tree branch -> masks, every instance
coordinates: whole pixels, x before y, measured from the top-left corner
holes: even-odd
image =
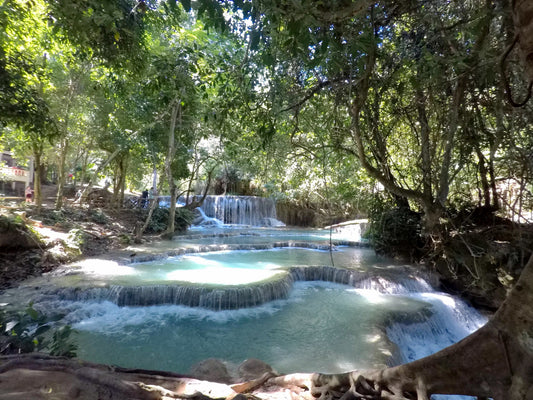
[[[360,81],[352,82],[352,76],[346,75],[347,76],[342,76],[332,80],[328,80],[320,82],[314,87],[310,89],[304,97],[304,98],[296,103],[281,110],[280,113],[288,111],[295,109],[298,109],[305,103],[309,100],[316,94],[326,87],[331,86],[337,83],[347,80],[353,85],[358,83]]]

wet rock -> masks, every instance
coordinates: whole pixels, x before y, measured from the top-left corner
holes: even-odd
[[[246,360],[239,365],[238,370],[238,374],[241,381],[248,381],[260,378],[266,373],[270,373],[277,374],[270,365],[258,359],[251,358]]]
[[[192,366],[190,370],[192,376],[198,379],[203,380],[220,383],[231,383],[233,380],[224,362],[218,359],[213,358],[209,358],[198,363]]]

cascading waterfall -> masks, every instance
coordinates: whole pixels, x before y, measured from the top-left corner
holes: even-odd
[[[226,230],[218,224],[212,232],[203,228],[170,241],[131,248],[127,257],[118,261],[86,260],[58,275],[49,277],[12,294],[34,302],[35,306],[65,314],[64,321],[79,331],[79,357],[86,360],[135,368],[160,369],[186,373],[191,364],[215,356],[235,363],[251,357],[261,359],[283,372],[337,372],[393,365],[419,358],[459,340],[486,322],[478,313],[456,298],[435,291],[426,276],[419,269],[380,258],[360,243],[343,239],[329,241],[329,235],[320,230],[258,229],[230,227]],[[335,259],[335,267],[328,265],[331,253]]]
[[[387,336],[398,346],[400,353],[400,360],[403,364],[432,354],[459,341],[484,324],[486,319],[465,303],[446,294],[432,291],[411,293],[410,297],[418,300],[430,302],[435,310],[430,317],[419,320],[396,321],[387,328]]]
[[[457,299],[434,290],[423,275],[390,269],[352,269],[327,266],[294,266],[285,269],[283,274],[267,281],[245,286],[217,287],[198,285],[151,285],[136,287],[113,285],[109,287],[86,289],[63,288],[47,295],[54,305],[72,310],[68,322],[83,333],[82,356],[92,361],[117,363],[132,367],[167,369],[183,373],[197,358],[220,357],[237,361],[249,357],[260,358],[284,372],[340,372],[345,370],[398,364],[419,358],[459,340],[486,322],[476,311]],[[152,343],[149,352],[157,355],[177,346],[179,357],[148,356],[154,359],[147,363],[143,357],[134,362],[126,357],[129,347],[142,348],[146,342]],[[294,292],[302,294],[302,288],[312,291],[305,300],[292,299]],[[297,350],[299,345],[313,349],[308,353]],[[332,350],[329,346],[340,341],[340,349]],[[247,349],[254,349],[252,354],[243,351]],[[338,338],[339,329],[344,333]]]
[[[409,277],[402,278],[400,282],[396,282],[394,278],[353,270],[328,266],[296,266],[287,269],[285,273],[278,274],[266,282],[230,287],[213,287],[198,285],[155,285],[129,286],[111,285],[107,287],[79,288],[81,287],[55,289],[47,294],[56,296],[59,300],[80,301],[109,301],[121,306],[146,306],[170,304],[198,307],[214,310],[231,310],[258,306],[276,300],[287,299],[295,282],[302,281],[321,281],[346,285],[359,289],[373,290],[385,294],[403,294],[421,292],[431,287],[421,278]]]
[[[211,218],[215,218],[226,224],[231,224],[257,226],[280,226],[284,224],[277,220],[275,200],[271,198],[267,198],[251,196],[207,196],[201,208],[206,215]]]

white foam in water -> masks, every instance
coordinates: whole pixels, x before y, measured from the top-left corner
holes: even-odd
[[[245,317],[252,318],[259,318],[273,314],[279,310],[281,302],[274,302],[258,307],[236,310],[214,311],[202,308],[194,308],[176,305],[164,305],[141,307],[120,307],[110,302],[80,302],[70,305],[71,310],[64,322],[72,324],[73,328],[85,331],[90,331],[103,334],[122,334],[125,326],[138,326],[149,325],[156,326],[161,324],[166,318],[171,317],[179,319],[188,319],[198,321],[207,321],[218,324],[228,324]],[[55,304],[60,308],[60,304]]]
[[[211,228],[216,227],[220,228],[224,226],[224,222],[216,218],[208,217],[205,213],[202,208],[197,208],[196,210],[200,215],[200,223],[195,226],[200,227],[206,228],[205,227]]]
[[[429,302],[432,306],[433,313],[427,321],[408,324],[404,323],[395,323],[387,329],[387,335],[399,348],[404,362],[410,362],[430,355],[459,341],[481,327],[487,322],[486,318],[480,315],[477,311],[460,300],[444,293],[432,292],[409,294],[410,297]],[[475,399],[475,397],[466,396],[434,395],[432,400],[466,400]]]
[[[207,321],[219,324],[225,324],[235,322],[243,318],[258,319],[273,315],[288,304],[303,302],[306,292],[313,288],[322,288],[326,290],[336,290],[355,291],[345,286],[328,282],[316,281],[312,282],[297,282],[289,299],[274,301],[255,307],[232,310],[217,311],[196,307],[189,307],[178,305],[163,305],[140,307],[120,307],[109,301],[97,302],[72,302],[64,301],[50,302],[49,307],[68,313],[63,322],[72,324],[75,329],[106,333],[121,333],[124,325],[157,325],[168,316],[179,318],[187,318],[198,321]]]

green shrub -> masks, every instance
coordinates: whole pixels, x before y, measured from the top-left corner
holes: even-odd
[[[386,198],[376,196],[373,202],[370,212],[370,226],[365,236],[370,242],[377,253],[417,261],[423,254],[423,249],[425,246],[425,241],[421,234],[421,214],[414,211],[407,207],[396,207],[392,201]]]
[[[97,209],[93,209],[89,211],[89,221],[94,222],[100,224],[106,224],[110,221],[109,220],[108,216],[101,211],[103,210]]]
[[[169,209],[165,208],[157,207],[153,212],[151,220],[146,230],[147,233],[160,233],[166,230],[168,225],[169,213]],[[194,213],[187,209],[181,207],[176,209],[175,218],[175,230],[181,232],[185,231],[192,223],[195,217]],[[148,211],[143,211],[144,215],[144,218],[146,218]]]
[[[68,324],[58,329],[53,333],[52,337],[52,341],[50,347],[50,354],[54,356],[59,356],[72,358],[76,356],[77,345],[70,341],[71,335],[76,332]]]
[[[52,318],[46,316],[34,308],[31,302],[23,312],[7,312],[4,310],[0,310],[0,354],[10,354],[27,353],[35,351],[44,351],[56,356],[75,357],[77,346],[71,341],[74,331],[69,326],[65,326],[56,330],[52,330],[55,321],[59,320],[63,316],[59,315]]]

